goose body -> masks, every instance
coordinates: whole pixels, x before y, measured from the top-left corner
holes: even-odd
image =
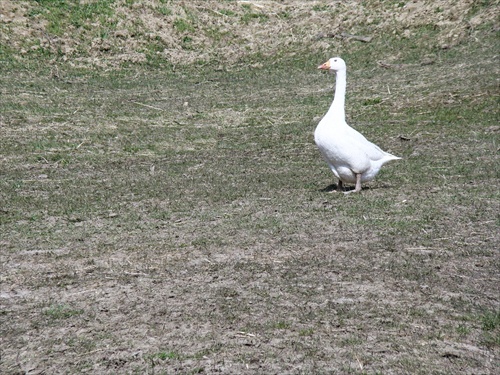
[[[374,179],[383,165],[392,160],[396,160],[400,158],[384,151],[380,147],[369,141],[360,133],[348,125],[345,120],[345,111],[344,107],[346,86],[346,66],[344,61],[337,57],[331,59],[318,68],[336,72],[336,86],[334,100],[329,110],[319,123],[314,134],[315,142],[334,175],[339,179],[338,190],[343,190],[343,183],[356,183],[355,189],[346,193],[361,191],[361,183]]]

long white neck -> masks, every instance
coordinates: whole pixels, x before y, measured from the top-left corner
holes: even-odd
[[[327,113],[327,115],[335,118],[342,121],[345,121],[345,104],[346,82],[346,70],[340,70],[336,72],[336,83],[335,90],[334,99]]]

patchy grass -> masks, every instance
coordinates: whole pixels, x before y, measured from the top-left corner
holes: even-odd
[[[48,22],[47,27],[48,32],[57,36],[62,36],[64,32],[69,28],[89,28],[89,22],[98,22],[102,25],[106,25],[109,18],[114,13],[111,6],[116,0],[100,0],[84,3],[67,0],[35,0],[36,5],[30,10],[29,16],[34,18],[39,17],[45,18]]]
[[[404,159],[389,165],[358,196],[329,193],[333,178],[313,143],[312,131],[332,100],[334,77],[318,72],[315,67],[329,57],[324,51],[287,57],[260,58],[258,68],[235,66],[228,71],[210,64],[164,69],[134,65],[118,70],[79,68],[61,62],[44,67],[33,61],[8,60],[0,80],[2,99],[0,109],[2,148],[0,190],[0,244],[2,248],[2,373],[12,374],[20,371],[126,373],[351,373],[453,374],[463,372],[493,374],[498,372],[498,167],[498,69],[494,54],[498,41],[491,32],[484,32],[479,39],[449,49],[417,48],[391,37],[342,54],[348,64],[347,120],[371,140]],[[381,61],[396,65],[388,69],[377,64]],[[421,64],[424,54],[434,64]]]
[[[238,64],[247,65],[252,56],[256,59],[308,55],[317,51],[332,50],[342,53],[365,50],[366,45],[346,42],[341,33],[365,35],[386,44],[383,48],[398,47],[401,42],[405,43],[407,58],[419,63],[425,50],[437,51],[441,48],[449,49],[474,37],[477,32],[494,30],[498,17],[498,8],[494,2],[451,2],[447,0],[438,0],[433,3],[412,4],[399,1],[378,1],[308,2],[293,0],[285,2],[272,1],[256,2],[194,0],[189,2],[146,0],[97,0],[93,1],[53,0],[3,2],[0,8],[3,16],[0,22],[0,45],[8,46],[7,52],[15,59],[28,60],[34,58],[39,61],[64,61],[76,66],[116,68],[135,63],[147,63],[157,65],[164,61],[174,65],[180,65],[211,62],[228,68]],[[391,43],[394,38],[398,43]]]
[[[81,310],[77,310],[73,309],[69,306],[62,304],[56,304],[52,305],[48,308],[44,310],[44,314],[50,318],[54,320],[65,319],[78,315],[82,314],[84,312]]]

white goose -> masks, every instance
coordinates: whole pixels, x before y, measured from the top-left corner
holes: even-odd
[[[319,123],[314,134],[315,142],[324,158],[330,167],[333,173],[339,180],[337,191],[343,191],[343,183],[355,183],[355,189],[344,193],[361,192],[361,183],[372,180],[384,164],[392,160],[396,160],[400,158],[384,151],[376,145],[367,140],[363,135],[348,125],[345,120],[345,116],[346,68],[345,60],[335,56],[317,68],[337,73],[334,99],[328,111]]]

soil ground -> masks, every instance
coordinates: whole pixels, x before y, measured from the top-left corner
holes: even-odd
[[[6,374],[449,374],[496,374],[500,372],[499,187],[498,2],[410,2],[239,1],[235,2],[101,1],[71,8],[82,19],[51,18],[57,11],[50,2],[2,2],[2,64],[0,116],[1,158],[0,162],[1,338],[0,372]],[[341,54],[348,63],[347,122],[386,150],[404,158],[384,167],[376,181],[366,184],[360,194],[335,194],[335,181],[313,143],[312,132],[332,100],[334,77],[317,71],[316,67],[334,54]],[[372,38],[367,43],[341,33]],[[321,35],[328,26],[337,37]]]

